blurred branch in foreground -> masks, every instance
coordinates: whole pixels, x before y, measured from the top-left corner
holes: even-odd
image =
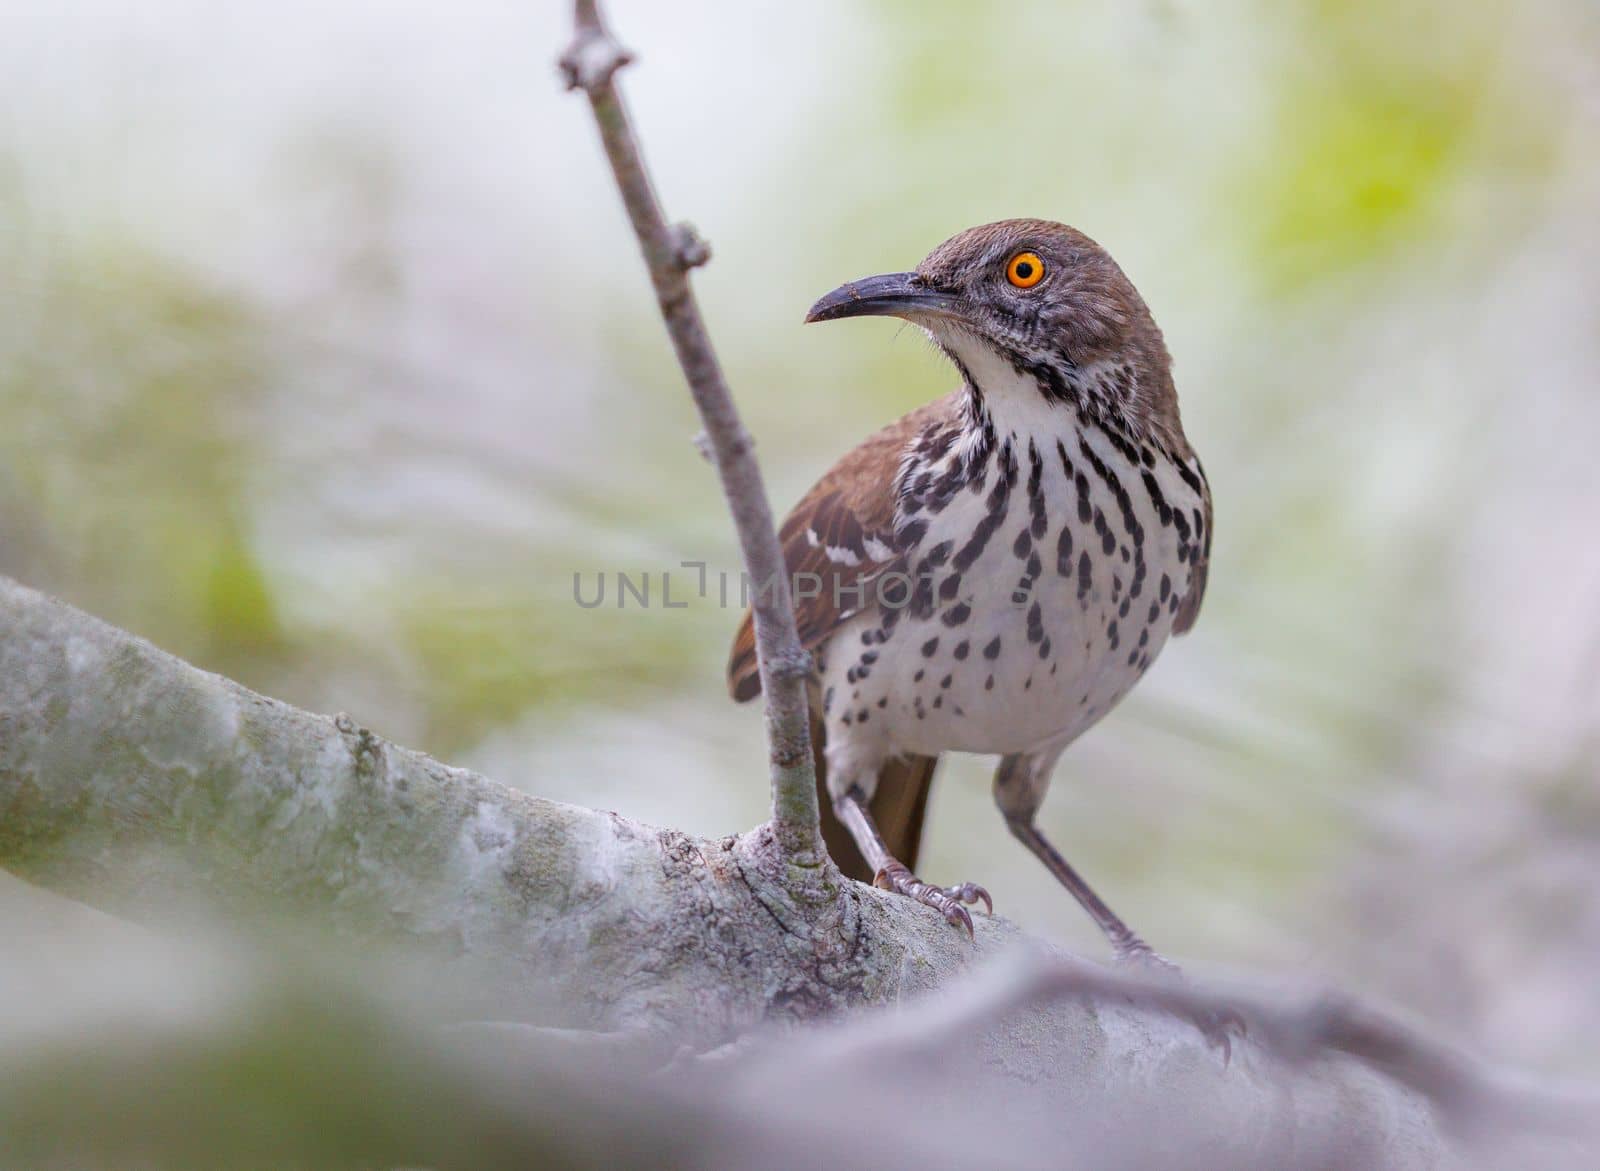
[[[298,1129],[238,1127],[208,1166],[289,1157],[282,1134],[351,1134],[350,1143],[302,1153],[311,1164],[508,1165],[531,1154],[553,1109],[582,1135],[597,1116],[626,1116],[669,1166],[673,1136],[696,1145],[687,1165],[731,1165],[754,1148],[784,1152],[774,1165],[813,1165],[822,1147],[838,1166],[882,1164],[887,1151],[926,1151],[926,1167],[964,1166],[1005,1146],[1010,1164],[1160,1165],[1163,1153],[1203,1143],[1229,1165],[1406,1166],[1532,1150],[1539,1166],[1581,1166],[1596,1137],[1595,1093],[1520,1085],[1372,1012],[1156,985],[1047,953],[1000,919],[980,919],[975,945],[919,904],[850,883],[838,917],[812,918],[749,864],[768,830],[714,843],[527,796],[385,742],[350,721],[305,714],[194,668],[63,604],[0,578],[0,865],[43,886],[150,922],[202,897],[234,909],[294,911],[298,922],[358,941],[403,941],[440,961],[449,980],[494,985],[485,1000],[523,1023],[470,1031],[500,1054],[464,1076],[404,1021],[299,985],[282,958],[245,963],[198,1027],[130,1009],[122,1042],[76,1035],[73,1022],[100,1016],[74,1007],[56,1022],[8,1017],[0,1121],[18,1157],[47,1159],[92,1137],[68,1125],[59,1104],[87,1096],[124,1146],[168,1165],[193,1165],[194,1148],[161,1144],[176,1114],[256,1110],[262,1087],[342,1069],[327,1097],[286,1095],[275,1107],[300,1119]],[[592,1083],[582,1062],[551,1056],[550,1034],[526,1025],[579,1027],[561,1038],[614,1059],[638,1038],[636,1065],[655,1069],[679,1045],[723,1059],[679,1057],[670,1096],[642,1073],[608,1097],[577,1101]],[[810,1020],[857,1007],[905,1002],[974,970],[967,988],[817,1033],[750,1037],[761,1022]],[[1239,1010],[1251,1027],[1229,1067],[1180,1016],[1198,1004]],[[25,949],[0,980],[0,1004],[37,1006],[49,1000],[50,980],[25,980]],[[545,1083],[522,1068],[529,1060],[564,1091],[542,1096],[544,1112],[496,1107]],[[578,1167],[634,1149],[621,1131],[569,1154]],[[416,1103],[456,1111],[457,1131],[414,1129]],[[820,1134],[827,1111],[871,1119],[870,1135]],[[151,1113],[137,1104],[163,1084],[177,1106]],[[449,1142],[482,1126],[485,1140],[468,1155]],[[340,1054],[288,1042],[308,1029]],[[1032,958],[984,964],[1007,944]],[[1008,1118],[1004,1136],[968,1118]]]

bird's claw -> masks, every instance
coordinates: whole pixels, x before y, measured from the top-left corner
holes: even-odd
[[[1232,1038],[1245,1038],[1247,1031],[1246,1021],[1238,1012],[1228,1006],[1196,1007],[1182,1013],[1201,1033],[1210,1046],[1221,1050],[1225,1069],[1231,1061]],[[1135,936],[1116,945],[1115,960],[1120,965],[1142,969],[1156,978],[1183,982],[1183,973],[1179,967],[1156,952],[1140,938]]]
[[[969,882],[945,888],[943,892],[950,897],[966,904],[975,906],[981,901],[985,907],[985,913],[992,915],[993,911],[993,905],[992,898],[984,887],[974,883]]]
[[[981,899],[988,913],[992,913],[992,899],[983,887],[972,883],[965,883],[947,888],[936,887],[917,878],[904,864],[891,860],[874,877],[874,886],[905,896],[935,909],[951,924],[965,929],[971,938],[975,936],[973,922],[965,904],[976,905]]]
[[[1235,1036],[1242,1040],[1247,1034],[1247,1025],[1242,1015],[1232,1008],[1223,1006],[1204,1010],[1198,1010],[1190,1015],[1191,1022],[1196,1026],[1211,1046],[1221,1050],[1225,1069],[1231,1061],[1232,1040]]]

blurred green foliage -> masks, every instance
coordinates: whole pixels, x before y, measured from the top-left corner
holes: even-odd
[[[1370,262],[1404,240],[1405,233],[1427,229],[1437,201],[1445,194],[1470,124],[1465,111],[1454,105],[1430,106],[1358,91],[1352,94],[1296,94],[1287,100],[1276,140],[1267,150],[1269,161],[1250,183],[1264,213],[1250,224],[1258,263],[1270,291],[1296,291],[1311,286],[1328,273]]]
[[[1450,198],[1475,164],[1505,174],[1511,160],[1530,177],[1556,162],[1551,125],[1537,95],[1504,89],[1502,43],[1512,32],[1513,7],[1499,2],[1476,6],[1466,19],[1458,7],[1421,0],[1396,6],[1365,0],[1327,0],[1291,10],[1301,26],[1295,52],[1276,64],[1273,80],[1277,93],[1253,163],[1242,168],[1235,187],[1239,210],[1256,209],[1237,217],[1267,296],[1305,291],[1328,278],[1412,249],[1417,237],[1435,234],[1451,224]]]
[[[131,240],[91,232],[83,239],[70,235],[10,235],[11,255],[0,256],[1,298],[12,310],[0,380],[0,450],[17,506],[34,512],[48,545],[31,553],[44,568],[45,583],[86,592],[86,604],[105,606],[127,623],[178,652],[232,669],[247,669],[251,657],[278,653],[284,641],[267,576],[243,520],[254,455],[246,435],[245,416],[263,382],[261,321],[241,304]],[[5,213],[14,222],[27,222],[27,210],[12,203]]]

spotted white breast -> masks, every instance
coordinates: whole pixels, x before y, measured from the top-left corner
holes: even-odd
[[[874,765],[888,754],[957,751],[1015,754],[1069,741],[1110,710],[1139,678],[1169,638],[1184,598],[1194,589],[1205,532],[1200,471],[1086,418],[1072,405],[1044,403],[1032,384],[992,362],[976,373],[984,390],[976,418],[956,442],[912,441],[897,480],[904,571],[876,583],[876,603],[842,625],[822,650],[822,684],[830,763],[845,775]]]

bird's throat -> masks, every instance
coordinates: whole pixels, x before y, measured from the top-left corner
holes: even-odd
[[[1055,383],[1065,380],[1075,388],[1077,379],[1075,372],[1063,369],[1054,370],[1052,379],[1042,379],[1037,372],[1025,368],[981,338],[963,331],[935,339],[963,376],[966,400],[964,404],[965,444],[990,446],[1007,440],[1049,442],[1074,434],[1081,424],[1080,397],[1075,393],[1061,395]]]

